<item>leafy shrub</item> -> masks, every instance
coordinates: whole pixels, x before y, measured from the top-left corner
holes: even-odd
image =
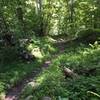
[[[77,33],[77,39],[75,40],[82,42],[89,43],[93,43],[99,39],[100,35],[100,30],[98,29],[87,29],[83,30]]]
[[[5,47],[1,49],[1,53],[0,58],[3,64],[4,63],[10,63],[16,61],[18,57],[17,54],[17,48],[15,47]]]
[[[3,92],[4,92],[5,86],[5,84],[4,83],[0,81],[0,93]]]
[[[19,43],[16,43],[18,44],[14,47],[5,47],[1,49],[0,50],[0,92],[1,92],[5,91],[4,92],[9,88],[10,88],[25,77],[27,74],[31,73],[32,70],[36,67],[41,67],[41,62],[42,62],[39,58],[39,60],[37,59],[36,61],[28,63],[27,62],[23,62],[18,59],[18,49],[24,49],[28,50],[30,53],[34,48],[38,47],[40,48],[42,53],[45,58],[51,54],[49,53],[56,52],[56,51],[55,47],[54,49],[52,44],[49,40],[48,42],[48,39],[44,38],[39,39],[39,38],[34,37],[32,38],[33,42],[32,43],[26,44],[23,45],[22,48],[19,47]],[[32,44],[32,48],[28,48],[29,46],[31,47],[30,44],[31,46]]]
[[[59,56],[55,59],[53,59],[52,65],[46,70],[39,75],[36,79],[37,84],[39,84],[39,86],[37,88],[33,89],[33,93],[29,94],[33,96],[33,100],[34,99],[40,100],[42,97],[47,96],[51,97],[54,100],[58,100],[59,96],[61,96],[63,98],[68,98],[70,100],[89,100],[87,99],[95,100],[99,100],[99,98],[93,95],[89,95],[88,92],[88,91],[92,91],[98,94],[100,93],[100,82],[99,70],[100,72],[99,65],[100,65],[99,61],[100,57],[100,53],[99,50],[100,50],[99,46],[95,48],[88,47],[79,46],[81,47],[76,48],[72,48],[69,50],[66,49],[65,53]],[[70,68],[71,69],[79,69],[90,68],[97,67],[99,69],[96,74],[97,75],[91,75],[87,77],[83,75],[79,75],[79,78],[77,79],[69,79],[71,78],[64,79],[64,76],[62,72],[62,66],[65,66]],[[23,97],[22,99],[24,99]],[[24,96],[25,98],[25,95]],[[27,98],[27,95],[26,96]]]

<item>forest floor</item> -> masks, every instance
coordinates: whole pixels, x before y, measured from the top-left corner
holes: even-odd
[[[65,97],[65,100],[98,100],[100,99],[99,95],[100,91],[100,60],[99,62],[100,56],[100,45],[96,45],[92,44],[90,45],[80,44],[74,43],[69,40],[63,39],[64,38],[58,39],[58,38],[53,40],[54,42],[48,45],[48,42],[46,42],[46,45],[44,45],[45,41],[40,45],[44,46],[44,49],[47,45],[49,48],[45,49],[45,50],[47,54],[48,55],[44,56],[44,59],[40,59],[43,61],[40,64],[39,62],[33,63],[23,63],[15,64],[5,69],[4,70],[5,73],[2,72],[0,78],[3,78],[0,81],[4,82],[6,84],[12,83],[11,87],[7,90],[6,95],[4,100],[42,100],[42,98],[46,96],[52,98],[52,100],[59,100],[59,98],[64,97]],[[75,73],[77,73],[79,77],[78,79],[74,79],[70,78],[65,79],[64,72],[63,74],[62,68],[63,66],[75,71]],[[48,54],[47,51],[50,50],[50,49],[55,51]],[[28,84],[30,86],[30,83],[32,87],[29,87],[27,89]],[[37,85],[39,86],[34,86]]]
[[[66,47],[66,45],[67,41],[62,39],[58,39],[57,42],[56,41],[54,45],[59,49],[59,53],[57,54],[51,55],[50,59],[45,60],[43,63],[42,70],[41,68],[37,68],[32,71],[29,75],[25,75],[27,76],[22,80],[19,82],[14,86],[8,90],[6,95],[5,100],[19,100],[19,96],[20,96],[23,89],[29,82],[33,82],[34,81],[35,83],[34,77],[35,77],[40,73],[48,68],[50,64],[52,64],[51,58],[52,59],[53,58],[54,59],[60,55],[63,54]]]

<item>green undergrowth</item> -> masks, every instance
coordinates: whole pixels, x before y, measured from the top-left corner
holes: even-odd
[[[37,61],[31,63],[27,64],[29,63],[17,62],[15,64],[15,62],[9,65],[4,65],[0,66],[0,69],[3,69],[1,70],[3,71],[0,70],[0,93],[2,92],[6,92],[6,90],[10,88],[14,85],[21,81],[22,80],[24,80],[22,79],[26,77],[24,76],[28,76],[26,75],[31,73],[31,71],[32,71],[36,69],[36,68],[40,68],[41,62]]]
[[[32,71],[38,68],[41,68],[41,65],[45,59],[49,57],[51,53],[52,54],[54,53],[58,50],[55,48],[54,49],[53,42],[52,38],[47,37],[41,38],[32,37],[33,41],[34,42],[27,44],[24,45],[27,47],[26,49],[31,49],[28,51],[32,51],[32,49],[37,48],[41,49],[39,50],[41,51],[35,51],[37,56],[38,52],[44,57],[40,58],[35,58],[37,59],[30,62],[30,63],[26,61],[24,61],[18,58],[18,53],[17,49],[19,48],[17,44],[17,47],[3,47],[0,51],[0,93],[5,92],[6,92],[6,90],[10,88],[16,84],[20,81],[26,76],[32,72],[30,71]],[[28,48],[28,46],[31,45],[31,48]]]
[[[45,36],[47,37],[33,37],[33,43],[31,43],[26,46],[27,47],[26,50],[27,48],[29,52],[33,52],[31,51],[34,50],[36,48],[38,48],[40,52],[40,56],[43,56],[41,57],[37,57],[41,59],[42,57],[42,61],[46,60],[51,58],[51,55],[57,54],[59,51],[59,50],[55,45],[55,44],[57,41],[57,40],[49,36]],[[37,55],[38,55],[38,51],[36,54]],[[32,53],[35,54],[34,52]]]
[[[54,45],[54,44],[56,40],[51,37],[47,36],[48,37],[36,37],[34,35],[32,39],[33,43],[30,43],[26,45],[26,49],[28,49],[28,51],[32,52],[32,50],[35,50],[33,49],[38,48],[41,53],[43,59],[44,58],[45,58],[51,55],[52,54],[57,52],[58,50]],[[34,53],[34,52],[33,51],[33,53]]]
[[[31,95],[31,99],[29,100],[43,100],[41,99],[45,96],[48,96],[52,98],[52,100],[60,100],[57,98],[62,97],[60,98],[65,98],[65,100],[99,100],[100,98],[100,60],[99,62],[100,56],[100,45],[91,45],[89,46],[81,45],[78,47],[72,47],[68,49],[69,48],[66,48],[65,52],[57,57],[57,58],[52,60],[52,63],[50,67],[46,70],[41,73],[40,74],[40,75],[36,77],[36,82],[37,86],[34,86],[32,91],[28,92],[30,93],[25,94],[27,91],[23,93],[22,92],[21,99],[19,100],[25,100],[25,98]],[[97,69],[95,74],[92,75],[91,72],[89,74],[91,75],[85,76],[83,73],[78,75],[78,78],[73,79],[69,78],[65,79],[65,77],[62,71],[62,66],[64,66],[74,70],[79,70],[95,68]]]

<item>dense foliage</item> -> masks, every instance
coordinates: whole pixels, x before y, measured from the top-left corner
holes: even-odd
[[[2,92],[5,98],[7,94],[9,94],[9,90],[18,89],[13,94],[15,94],[14,97],[18,91],[19,87],[17,87],[17,84],[24,83],[25,87],[21,91],[20,95],[21,96],[17,95],[19,100],[27,100],[25,99],[40,100],[46,96],[52,98],[52,100],[60,100],[61,98],[65,98],[65,100],[100,100],[100,60],[99,62],[100,56],[100,0],[11,0],[0,0],[0,100],[2,99]],[[77,76],[73,78],[66,76],[63,71],[65,67],[74,74]],[[35,79],[35,82],[31,80],[27,85],[24,81],[29,74],[34,81]],[[38,70],[37,76],[31,76],[32,72]]]
[[[54,59],[52,65],[45,71],[40,74],[36,79],[36,81],[38,85],[35,87],[32,88],[34,89],[30,92],[29,90],[29,93],[25,92],[25,89],[22,96],[22,98],[28,97],[26,96],[31,95],[34,97],[32,99],[40,100],[43,96],[49,96],[54,100],[58,100],[59,95],[60,96],[63,98],[65,98],[71,100],[79,100],[77,99],[84,100],[89,100],[87,99],[95,100],[99,100],[100,98],[100,97],[97,96],[93,94],[87,92],[90,91],[91,91],[98,94],[100,93],[100,75],[99,77],[100,71],[100,65],[99,58],[100,60],[100,55],[99,50],[100,52],[100,48],[99,44],[96,48],[95,46],[91,47],[92,46],[87,47],[82,45],[83,46],[77,47],[72,47],[68,50],[67,48],[65,51],[65,53],[59,56],[57,57],[59,58]],[[62,69],[63,67],[64,66],[71,69],[76,70],[76,73],[81,72],[78,74],[78,78],[72,79],[69,78],[65,79]],[[93,72],[87,73],[90,75],[85,74],[85,69],[90,69],[92,68],[97,68],[96,72],[91,73]]]
[[[36,33],[34,34],[41,35],[45,35],[50,33],[51,35],[56,34],[71,34],[69,33],[76,34],[74,33],[82,29],[89,28],[100,28],[100,13],[100,1],[98,0],[92,0],[94,1],[88,0],[49,0],[51,1],[47,0],[14,0],[11,2],[12,1],[1,0],[0,5],[0,25],[1,23],[0,29],[1,29],[0,33],[2,33],[6,31],[8,31],[21,35],[26,36],[30,34],[30,35]]]

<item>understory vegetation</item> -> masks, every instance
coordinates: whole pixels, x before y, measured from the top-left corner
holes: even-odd
[[[54,100],[59,100],[59,98],[64,98],[70,100],[78,100],[76,99],[85,100],[89,100],[87,99],[95,100],[99,100],[100,96],[99,94],[100,92],[100,65],[99,58],[100,60],[100,48],[99,41],[95,41],[94,44],[89,44],[77,43],[80,41],[73,40],[66,42],[61,42],[63,43],[59,45],[65,48],[63,48],[63,49],[56,44],[59,39],[58,40],[50,37],[46,37],[41,39],[35,39],[34,37],[35,42],[27,44],[23,44],[26,46],[23,48],[30,51],[37,47],[39,50],[33,52],[35,56],[35,52],[36,54],[36,59],[33,60],[35,61],[31,61],[29,62],[21,59],[15,54],[18,52],[16,48],[10,48],[11,50],[16,49],[11,56],[12,51],[5,48],[1,48],[7,52],[5,53],[2,52],[6,52],[1,50],[2,51],[1,56],[3,58],[2,61],[0,68],[0,92],[5,94],[7,90],[16,85],[34,70],[38,69],[42,70],[41,69],[43,66],[43,62],[47,60],[47,59],[51,59],[51,63],[49,67],[34,78],[35,82],[35,86],[34,84],[34,80],[32,84],[28,83],[23,89],[20,96],[20,100],[24,100],[28,97],[31,97],[30,100],[39,100],[44,97],[48,96]],[[68,68],[72,70],[76,73],[78,77],[73,78],[69,77],[65,78],[65,76],[63,72],[64,67]],[[12,57],[16,57],[16,62],[14,58]],[[12,64],[11,60],[12,61],[14,62]]]
[[[32,96],[31,100],[39,100],[43,97],[45,96],[49,96],[53,99],[51,100],[58,100],[59,98],[59,96],[63,98],[65,98],[65,100],[99,100],[100,98],[100,94],[99,96],[100,90],[100,61],[99,63],[100,55],[100,45],[96,46],[94,45],[90,46],[80,45],[80,47],[70,47],[69,49],[65,49],[64,53],[60,55],[55,59],[54,58],[51,65],[48,69],[41,73],[40,74],[37,78],[36,76],[36,83],[37,85],[32,87],[30,87],[34,89],[31,91],[26,89],[26,91],[24,88],[22,95],[23,100],[28,96]],[[78,77],[73,79],[69,78],[65,79],[65,77],[63,71],[62,72],[63,66],[67,67],[74,70],[78,75]],[[86,73],[86,69],[96,68],[96,70]],[[90,93],[93,92],[95,93]],[[97,94],[99,95],[96,95]]]
[[[11,0],[0,0],[0,100],[59,100],[100,100],[100,0]]]
[[[23,43],[23,47],[26,51],[27,49],[30,53],[30,51],[33,50],[33,54],[35,55],[36,59],[33,59],[33,61],[29,61],[29,62],[24,59],[23,60],[19,57],[18,53],[19,51],[17,50],[21,47],[17,48],[16,46],[16,48],[12,47],[3,48],[0,50],[1,54],[0,55],[1,59],[0,70],[0,92],[5,92],[5,90],[6,90],[17,84],[17,82],[20,82],[24,77],[25,79],[25,76],[31,73],[31,71],[36,69],[37,68],[41,68],[39,69],[43,68],[41,66],[43,62],[46,58],[50,56],[50,53],[55,53],[57,49],[55,48],[53,48],[53,44],[51,44],[48,38],[49,37],[45,38],[44,38],[40,40],[35,38],[34,39],[34,43],[24,44]],[[12,62],[13,60],[13,64]]]

